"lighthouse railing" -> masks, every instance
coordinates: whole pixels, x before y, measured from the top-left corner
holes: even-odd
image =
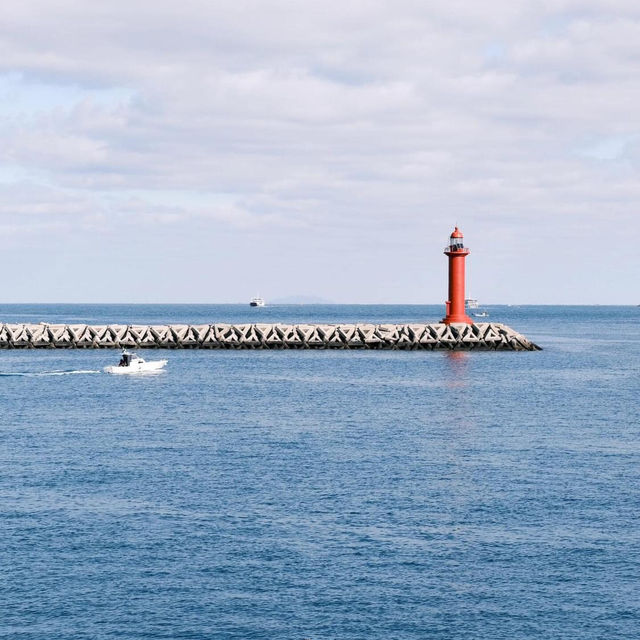
[[[467,248],[458,246],[447,246],[444,248],[444,252],[447,253],[467,254],[471,251]]]

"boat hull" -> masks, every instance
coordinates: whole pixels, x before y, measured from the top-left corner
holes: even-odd
[[[128,366],[108,366],[103,369],[107,373],[119,375],[149,373],[158,372],[164,369],[168,361],[169,360],[159,360],[157,361],[152,361],[141,363],[134,362]]]

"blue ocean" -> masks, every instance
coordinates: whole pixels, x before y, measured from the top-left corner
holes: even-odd
[[[102,367],[117,363],[117,350],[0,350],[0,637],[15,640],[216,639],[226,640],[633,639],[640,637],[640,402],[640,307],[492,306],[489,320],[506,323],[544,348],[541,352],[271,351],[147,351],[145,358],[169,358],[166,372],[149,376],[109,376]],[[241,305],[0,305],[0,322],[136,323],[205,322],[437,322],[443,315],[443,306],[283,305],[254,309]]]

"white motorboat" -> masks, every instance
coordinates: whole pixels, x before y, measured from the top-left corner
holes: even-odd
[[[484,310],[481,310],[478,312],[473,313],[473,316],[476,317],[489,317],[489,315],[488,311]]]
[[[251,307],[264,307],[265,305],[265,300],[259,296],[255,296],[257,297],[252,298],[249,303]]]
[[[104,368],[105,373],[120,374],[148,373],[161,371],[169,361],[165,359],[153,361],[146,361],[134,353],[124,350],[119,363],[117,366],[108,366]]]

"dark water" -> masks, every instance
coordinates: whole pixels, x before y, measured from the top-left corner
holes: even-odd
[[[301,639],[544,638],[640,638],[639,418],[640,307],[492,307],[491,320],[505,322],[545,348],[537,353],[354,352],[342,351],[153,351],[147,357],[169,357],[168,372],[157,376],[119,377],[94,372],[118,358],[114,351],[0,351],[0,637],[33,640],[130,638]],[[5,306],[0,306],[0,321],[134,322],[283,321],[438,321],[442,307],[292,306],[252,310],[239,306]]]

